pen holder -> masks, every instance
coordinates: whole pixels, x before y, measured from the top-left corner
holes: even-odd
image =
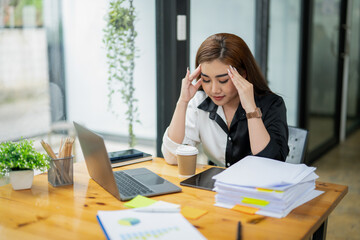
[[[73,184],[73,156],[69,156],[69,157],[60,158],[56,159],[51,158],[50,164],[50,168],[48,171],[48,180],[51,185],[55,187],[60,186],[69,185]]]

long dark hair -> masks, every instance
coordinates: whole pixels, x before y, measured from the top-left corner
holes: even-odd
[[[231,65],[237,69],[242,75],[246,74],[246,78],[249,82],[253,84],[255,94],[260,95],[266,94],[271,92],[266,80],[263,75],[246,43],[239,37],[233,34],[225,33],[219,33],[213,35],[209,37],[202,43],[197,52],[196,56],[195,67],[204,62],[210,62],[217,59],[224,63],[224,64]]]

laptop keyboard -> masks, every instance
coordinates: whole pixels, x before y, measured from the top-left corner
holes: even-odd
[[[114,177],[120,193],[125,196],[132,196],[148,194],[155,192],[153,191],[135,179],[124,172],[120,171],[116,171],[118,172],[114,172]]]

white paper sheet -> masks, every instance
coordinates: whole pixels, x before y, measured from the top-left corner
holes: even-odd
[[[270,199],[266,197],[261,198],[255,195],[248,195],[240,193],[235,194],[228,192],[224,193],[224,192],[219,193],[215,196],[215,200],[225,201],[230,203],[246,205],[253,207],[259,207],[264,206],[264,208],[268,208],[267,207],[283,209],[286,208],[291,205],[295,202],[303,195],[306,193],[315,189],[315,186],[293,193],[288,199]],[[267,205],[263,205],[249,204],[244,203],[243,200],[245,198],[256,199],[266,201],[269,203]]]
[[[144,240],[157,239],[157,240],[164,239],[205,239],[198,230],[194,227],[179,213],[153,213],[137,212],[131,209],[130,210],[108,211],[98,211],[97,217],[108,239],[114,239],[131,240],[140,239]]]
[[[289,188],[284,191],[279,191],[275,190],[271,191],[270,189],[264,190],[261,191],[254,187],[249,187],[230,185],[226,184],[216,181],[214,191],[220,194],[227,194],[234,195],[235,198],[243,196],[244,197],[250,197],[263,199],[270,200],[275,199],[280,199],[286,201],[292,198],[292,196],[299,192],[302,192],[310,188],[312,189],[315,188],[315,180],[311,180],[313,181],[309,181],[295,185]]]

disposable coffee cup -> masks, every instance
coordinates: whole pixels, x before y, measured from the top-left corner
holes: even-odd
[[[187,177],[193,176],[195,174],[197,158],[198,150],[196,147],[185,145],[181,145],[177,148],[176,153],[177,159],[179,172],[180,176]]]

